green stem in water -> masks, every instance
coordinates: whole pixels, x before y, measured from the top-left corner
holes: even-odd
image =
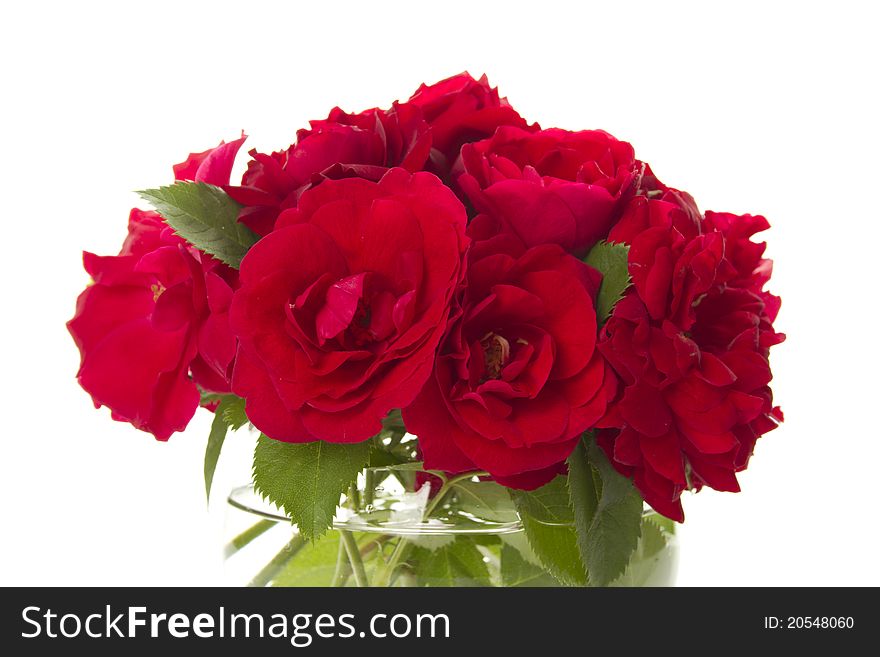
[[[347,553],[344,542],[340,539],[336,567],[332,582],[332,587],[343,587],[348,578],[353,573],[347,557]]]
[[[275,578],[305,545],[305,539],[297,533],[281,550],[251,581],[248,586],[253,587],[263,587],[272,582]]]
[[[434,498],[427,505],[423,515],[423,519],[427,519],[456,484],[461,481],[470,479],[477,477],[487,476],[487,473],[482,471],[474,471],[460,474],[452,477],[445,481]]]
[[[263,519],[232,539],[224,548],[224,559],[228,559],[259,536],[277,524],[277,522],[272,520]]]
[[[487,472],[479,471],[472,471],[453,476],[444,481],[434,498],[427,504],[422,516],[424,520],[430,517],[456,483],[476,477],[487,476]],[[393,572],[397,567],[409,546],[409,542],[405,537],[401,537],[387,563],[376,579],[376,586],[386,587],[390,585]]]
[[[359,548],[351,532],[346,530],[339,530],[343,543],[349,559],[356,585],[359,587],[368,587],[369,585],[365,569]]]

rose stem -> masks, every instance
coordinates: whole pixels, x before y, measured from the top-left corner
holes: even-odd
[[[460,474],[445,480],[434,499],[429,502],[423,513],[423,519],[427,519],[449,492],[454,485],[461,481],[481,476],[486,476],[488,473],[481,471],[473,471]],[[394,550],[386,566],[378,577],[376,586],[389,586],[391,582],[391,577],[409,544],[405,537],[401,537]]]
[[[332,587],[342,587],[352,572],[350,565],[346,557],[346,552],[344,542],[340,539],[336,567],[332,582]]]
[[[367,587],[369,586],[364,565],[362,560],[360,551],[354,538],[350,531],[340,529],[339,531],[352,568],[356,586],[361,587]]]
[[[258,522],[232,539],[224,548],[224,560],[229,558],[242,548],[277,524],[276,521],[264,519]]]
[[[281,550],[251,581],[248,586],[253,587],[264,587],[274,579],[290,560],[292,560],[305,544],[305,540],[300,534],[296,534]]]

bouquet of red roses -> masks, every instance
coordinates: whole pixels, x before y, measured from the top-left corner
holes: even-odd
[[[662,183],[629,144],[597,129],[575,132],[528,123],[486,81],[463,74],[417,90],[410,100],[350,115],[339,108],[297,133],[293,146],[268,154],[252,151],[240,183],[229,180],[243,137],[187,158],[173,167],[175,183],[140,193],[156,210],[131,210],[128,235],[118,256],[83,255],[91,279],[68,326],[82,356],[78,379],[97,405],[162,441],[184,429],[200,405],[216,413],[204,468],[208,490],[226,430],[249,423],[259,431],[253,470],[256,491],[284,510],[304,539],[318,540],[331,525],[342,496],[351,497],[365,467],[396,467],[417,477],[398,476],[414,493],[426,487],[425,517],[451,503],[463,484],[489,482],[517,509],[534,562],[562,583],[608,584],[624,572],[644,533],[643,501],[664,517],[682,522],[681,492],[703,488],[738,492],[736,473],[746,468],[757,439],[783,419],[772,399],[768,350],[785,337],[772,328],[781,300],[764,290],[772,268],[753,236],[769,227],[763,216],[699,211],[691,195]],[[394,563],[383,555],[376,582],[392,583]],[[357,581],[362,584],[362,552],[348,543]]]

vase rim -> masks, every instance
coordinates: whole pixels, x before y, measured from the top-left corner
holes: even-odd
[[[384,491],[382,487],[376,486],[377,499],[381,500],[377,507],[384,503],[384,509],[378,510],[367,504],[362,507],[348,499],[338,507],[332,525],[334,529],[361,532],[375,532],[405,536],[414,536],[511,534],[523,531],[523,524],[515,510],[510,514],[496,513],[490,508],[479,509],[474,513],[452,517],[432,517],[425,520],[412,504],[413,500],[421,496],[421,505],[428,501],[429,492],[423,484],[416,493]],[[289,522],[289,517],[278,507],[255,491],[253,482],[232,489],[227,498],[227,505],[262,518],[278,522]],[[364,487],[358,489],[361,496],[369,480],[383,483],[383,478],[374,476],[380,473],[432,473],[422,468],[420,463],[403,463],[365,468],[359,480]],[[476,474],[471,483],[498,486],[494,481],[478,479]],[[563,527],[572,525],[537,520],[543,524]],[[657,514],[649,506],[645,505],[643,516]],[[405,513],[399,513],[401,507],[406,509]]]
[[[505,520],[478,518],[474,516],[455,520],[433,517],[427,520],[415,520],[411,518],[376,520],[370,516],[373,514],[354,511],[342,504],[337,510],[333,523],[333,529],[362,532],[376,532],[401,536],[488,535],[511,534],[521,532],[523,527],[518,517]],[[287,515],[275,505],[258,494],[252,483],[233,488],[227,498],[227,504],[239,510],[270,520],[281,522],[289,522]],[[389,471],[394,467],[368,468],[374,471]]]

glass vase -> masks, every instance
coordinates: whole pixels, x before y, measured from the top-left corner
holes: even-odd
[[[549,571],[531,549],[507,489],[494,482],[468,475],[444,480],[409,464],[365,470],[340,504],[331,529],[316,540],[306,542],[282,511],[256,494],[251,484],[234,489],[227,500],[224,576],[227,585],[304,587],[313,586],[409,587],[414,586],[525,586],[546,587],[569,585],[564,573]],[[674,523],[647,509],[642,518],[642,536],[628,568],[611,586],[668,586],[674,584],[678,555]]]

